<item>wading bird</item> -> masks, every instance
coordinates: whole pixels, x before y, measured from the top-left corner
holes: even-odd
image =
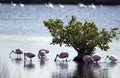
[[[23,54],[23,51],[21,49],[17,49],[14,51],[13,49],[12,51],[9,55],[13,54],[11,53],[17,54],[17,58],[19,54],[21,57],[21,54]]]
[[[47,53],[49,53],[49,50],[45,49],[40,49],[38,53],[38,58],[46,56]]]
[[[30,57],[30,62],[32,62],[32,58],[35,57],[35,54],[28,52],[29,53],[24,53],[24,60],[26,60],[26,55],[29,59]]]
[[[101,58],[99,55],[96,55],[92,56],[95,62],[97,63]]]
[[[67,59],[69,56],[70,55],[66,52],[62,52],[59,54],[57,54],[54,60],[55,62],[57,60],[57,56],[58,57],[62,59],[66,58],[66,62],[67,60]]]
[[[88,64],[94,61],[93,57],[89,55],[85,55],[83,58],[83,62],[86,64]]]
[[[107,54],[106,59],[108,58],[111,62],[113,62],[117,61],[117,57],[113,56],[108,56]]]

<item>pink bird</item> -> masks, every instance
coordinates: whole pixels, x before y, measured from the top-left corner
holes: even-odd
[[[49,53],[49,50],[45,49],[40,49],[38,53],[38,57],[40,57],[38,58],[46,56],[47,53]]]
[[[28,52],[29,53],[24,53],[24,60],[26,60],[26,55],[29,59],[30,57],[30,62],[32,62],[32,58],[35,57],[35,54]]]
[[[89,55],[85,55],[83,58],[83,62],[86,64],[88,64],[94,61],[93,57]]]
[[[99,55],[96,55],[92,56],[95,62],[97,63],[101,58]]]
[[[20,55],[24,53],[23,52],[21,49],[17,49],[14,51],[13,49],[12,51],[9,55],[13,54],[11,53],[17,54],[17,58],[19,54]]]
[[[65,57],[67,62],[67,58],[69,57],[69,54],[66,52],[62,52],[59,54],[57,54],[54,60],[55,62],[57,59],[57,57],[62,58],[63,60]]]

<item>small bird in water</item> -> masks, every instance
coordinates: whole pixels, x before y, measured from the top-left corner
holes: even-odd
[[[113,62],[117,61],[117,57],[110,55],[112,56],[107,55],[105,61],[107,58],[112,62]]]

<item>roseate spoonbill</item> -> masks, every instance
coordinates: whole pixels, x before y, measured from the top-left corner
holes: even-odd
[[[108,56],[107,54],[106,59],[108,58],[111,62],[113,62],[117,61],[117,57],[110,55],[112,56]]]
[[[28,52],[29,53],[24,53],[24,60],[26,60],[26,55],[29,59],[30,57],[30,62],[32,62],[32,58],[35,57],[35,54]]]
[[[90,63],[94,61],[93,57],[89,55],[85,55],[83,58],[83,62],[86,64]]]
[[[23,52],[21,49],[17,49],[14,51],[13,49],[12,51],[9,55],[13,54],[11,53],[17,54],[17,58],[19,54],[20,55],[24,53]]]
[[[46,56],[47,53],[49,53],[49,50],[45,49],[40,49],[38,53],[38,57],[40,57],[38,58]]]
[[[99,55],[94,55],[92,56],[95,62],[97,63],[101,58]]]
[[[57,54],[54,60],[55,62],[57,59],[57,57],[62,58],[63,60],[65,57],[67,62],[67,58],[69,57],[69,54],[66,52],[62,52],[59,54]]]

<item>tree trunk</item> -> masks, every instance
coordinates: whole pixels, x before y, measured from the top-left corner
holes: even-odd
[[[78,54],[74,59],[74,61],[79,62],[83,62],[83,58],[85,54],[83,53],[82,55],[79,51]]]

